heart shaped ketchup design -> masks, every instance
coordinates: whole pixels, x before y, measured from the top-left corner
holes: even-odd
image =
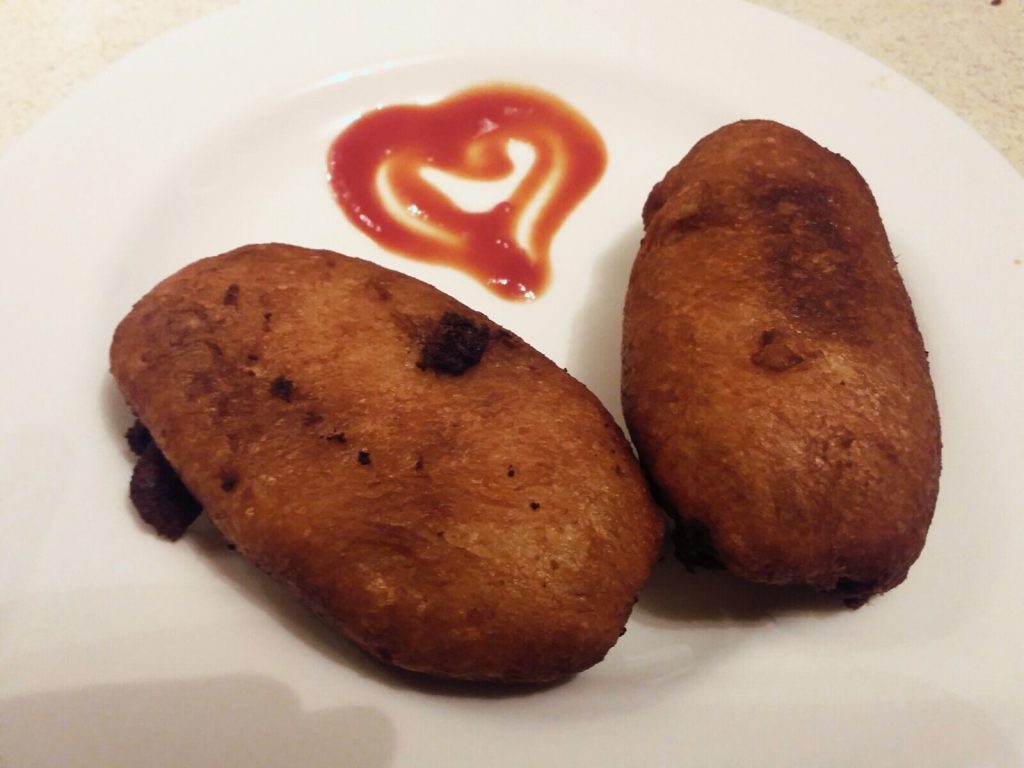
[[[541,294],[550,279],[550,243],[563,222],[597,182],[605,169],[606,152],[599,134],[585,118],[559,98],[539,90],[502,84],[470,88],[432,105],[396,105],[373,110],[351,123],[333,142],[328,155],[329,177],[336,199],[349,220],[386,249],[413,258],[453,266],[468,273],[507,300],[530,300]],[[509,197],[485,211],[466,211],[424,177],[424,169],[434,169],[463,180],[494,181],[509,177],[515,168],[508,150],[512,140],[532,147],[534,158],[527,172]]]

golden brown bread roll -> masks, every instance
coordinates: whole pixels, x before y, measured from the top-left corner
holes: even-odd
[[[922,340],[871,192],[852,165],[795,130],[769,121],[742,121],[707,135],[654,187],[644,208],[645,235],[632,271],[625,308],[623,350],[623,402],[626,421],[641,458],[666,504],[678,517],[681,554],[693,564],[715,560],[746,579],[776,584],[804,584],[845,595],[852,605],[901,583],[923,547],[936,500],[940,463],[939,418]]]
[[[376,657],[404,668],[450,678],[541,683],[570,675],[599,661],[619,637],[640,588],[648,576],[662,535],[662,522],[623,434],[589,390],[520,339],[432,287],[373,264],[333,253],[280,245],[251,246],[192,264],[158,285],[133,308],[114,333],[111,368],[124,396],[193,495],[239,552],[285,584],[335,627]]]

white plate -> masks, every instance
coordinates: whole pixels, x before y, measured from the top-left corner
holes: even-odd
[[[1024,349],[1024,184],[1008,164],[948,111],[885,67],[807,28],[740,2],[527,3],[409,2],[396,3],[247,3],[175,32],[132,54],[55,110],[0,161],[0,316],[5,356],[0,451],[0,762],[10,766],[531,766],[790,765],[1018,766],[1024,749],[1024,600],[1022,353]],[[129,418],[105,370],[114,323],[157,280],[192,260],[248,242],[282,240],[370,257],[428,280],[521,334],[590,385],[618,415],[618,333],[625,278],[640,235],[639,212],[650,185],[704,133],[742,116],[786,121],[851,159],[872,184],[930,349],[946,444],[941,496],[928,543],[907,583],[858,611],[832,610],[800,594],[745,586],[720,575],[689,576],[669,560],[659,566],[622,639],[603,663],[563,685],[530,693],[418,684],[366,660],[227,551],[204,525],[173,546],[138,525],[125,496],[131,462],[120,436]],[[592,120],[608,144],[608,172],[553,243],[554,281],[547,296],[528,306],[502,302],[460,274],[383,253],[346,223],[327,191],[323,176],[326,145],[346,120],[377,104],[434,100],[468,84],[497,79],[537,85],[564,97]]]

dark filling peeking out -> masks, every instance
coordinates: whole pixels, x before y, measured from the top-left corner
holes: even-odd
[[[421,349],[421,356],[416,366],[424,370],[433,370],[439,373],[454,376],[460,375],[480,361],[490,340],[490,329],[486,324],[476,325],[471,319],[455,313],[447,312],[434,326],[427,336]]]
[[[136,456],[140,456],[152,442],[152,437],[147,427],[137,419],[124,435],[131,450]]]
[[[694,520],[684,519],[678,519],[673,536],[673,542],[677,558],[684,564],[688,571],[693,572],[698,568],[711,569],[719,569],[723,567],[715,549],[710,532],[706,526]]]
[[[842,577],[838,579],[835,587],[835,591],[844,597],[844,603],[851,608],[858,608],[865,604],[870,596],[874,593],[877,588],[877,583],[874,581],[860,581],[851,579],[847,577]]]
[[[187,489],[154,442],[145,426],[138,421],[125,433],[130,447],[139,457],[132,474],[129,490],[130,499],[143,520],[155,529],[159,535],[172,540],[180,538],[202,510],[200,505]]]

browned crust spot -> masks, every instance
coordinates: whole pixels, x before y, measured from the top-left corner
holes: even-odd
[[[791,349],[781,338],[781,334],[774,328],[763,332],[760,338],[758,350],[750,357],[753,364],[771,371],[780,372],[787,370],[804,361],[804,357]]]
[[[762,231],[767,232],[767,282],[801,322],[827,332],[838,332],[852,342],[861,338],[865,307],[870,305],[858,249],[845,238],[838,223],[841,219],[840,204],[828,189],[812,183],[781,183],[753,175],[750,181],[749,202]]]
[[[226,290],[223,297],[223,304],[227,306],[237,306],[240,289],[237,284],[232,283]]]

